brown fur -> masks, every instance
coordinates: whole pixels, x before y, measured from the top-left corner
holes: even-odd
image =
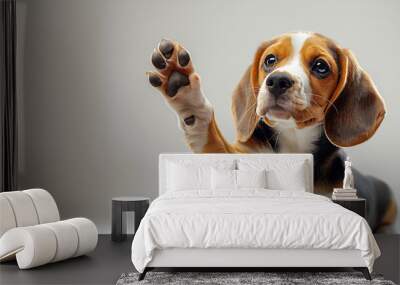
[[[345,57],[347,62],[347,70],[346,74],[341,74],[342,77],[346,76],[346,82],[340,94],[335,98],[333,97],[335,108],[331,107],[327,110],[325,118],[325,132],[330,141],[337,146],[347,147],[359,144],[369,139],[376,131],[380,125],[385,115],[385,106],[383,100],[369,76],[366,72],[361,69],[356,60],[349,50],[341,49],[341,57]]]
[[[397,214],[397,206],[395,201],[393,200],[391,200],[389,206],[383,219],[381,223],[381,226],[393,224],[396,218]]]
[[[216,123],[215,116],[213,113],[212,119],[209,126],[208,136],[208,140],[203,149],[204,154],[205,153],[231,153],[236,152],[229,143],[225,140]]]

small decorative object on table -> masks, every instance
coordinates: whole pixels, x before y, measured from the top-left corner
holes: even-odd
[[[354,179],[351,167],[352,165],[350,159],[350,157],[348,156],[345,162],[345,170],[343,184],[343,188],[346,189],[354,189]]]
[[[353,200],[358,199],[357,195],[357,191],[354,187],[354,177],[352,172],[351,165],[350,157],[347,157],[346,161],[345,162],[345,168],[343,184],[343,188],[334,188],[334,190],[332,196],[332,200]]]
[[[150,202],[150,198],[144,197],[116,197],[112,199],[112,241],[122,241],[126,239],[126,225],[123,221],[123,216],[124,212],[128,212],[132,211],[135,212],[135,233],[139,226],[140,222],[144,216],[149,206]]]
[[[332,200],[343,207],[356,213],[365,218],[366,214],[366,199],[358,198],[357,191],[354,187],[354,177],[352,172],[351,165],[350,157],[347,157],[345,163],[345,168],[343,184],[343,188],[334,188],[332,195]]]

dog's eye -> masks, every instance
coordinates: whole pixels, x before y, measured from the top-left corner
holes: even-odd
[[[272,54],[268,54],[270,55],[267,55],[264,61],[264,69],[266,70],[268,69],[277,63],[278,60],[276,56]]]
[[[322,79],[327,77],[330,73],[330,68],[327,62],[322,59],[318,58],[320,59],[316,59],[312,64],[311,69],[314,74],[319,78]]]

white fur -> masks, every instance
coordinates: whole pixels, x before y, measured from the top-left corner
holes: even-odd
[[[309,153],[313,151],[315,147],[314,142],[318,140],[321,134],[322,128],[322,124],[315,125],[301,129],[298,129],[295,122],[293,118],[288,119],[290,120],[275,120],[276,124],[274,127],[275,131],[277,131],[277,142],[280,148],[278,152],[287,153]]]
[[[302,129],[298,129],[293,118],[288,119],[290,120],[273,120],[277,123],[275,129],[279,132],[278,137],[278,141],[280,148],[280,152],[294,152],[296,153],[311,152],[315,147],[313,143],[318,139],[321,133],[321,126],[317,125],[308,127]],[[305,42],[311,35],[307,33],[296,33],[291,35],[291,41],[293,49],[293,55],[287,64],[276,70],[289,72],[293,76],[297,77],[301,83],[300,96],[310,105],[311,90],[308,76],[306,74],[301,61],[301,50]]]
[[[262,84],[261,84],[257,98],[256,114],[261,117],[263,117],[265,114],[266,116],[266,107],[268,104],[268,92],[266,88],[266,80],[265,78]]]
[[[209,125],[212,119],[213,109],[211,104],[205,95],[204,96],[200,86],[200,78],[195,83],[193,75],[189,77],[192,83],[189,86],[181,87],[173,100],[169,100],[169,105],[176,111],[180,128],[184,131],[185,135],[186,141],[195,153],[201,153],[208,140]],[[195,123],[189,126],[184,123],[184,119],[192,115],[195,115]]]
[[[293,53],[292,57],[287,64],[276,69],[276,71],[285,71],[289,73],[293,76],[298,78],[301,85],[300,95],[309,105],[310,101],[311,95],[311,90],[308,76],[306,74],[301,63],[301,50],[305,42],[311,35],[307,33],[296,33],[291,35],[291,41],[293,49]]]

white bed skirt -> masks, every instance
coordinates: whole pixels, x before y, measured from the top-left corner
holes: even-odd
[[[147,267],[366,267],[366,262],[362,259],[360,250],[341,250],[319,249],[226,249],[228,248],[220,249],[170,248],[171,249],[155,250],[153,258]]]

